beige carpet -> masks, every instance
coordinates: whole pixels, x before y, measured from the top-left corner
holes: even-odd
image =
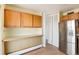
[[[65,55],[65,54],[59,51],[55,46],[48,44],[47,45],[45,48],[40,48],[29,52],[22,55]]]

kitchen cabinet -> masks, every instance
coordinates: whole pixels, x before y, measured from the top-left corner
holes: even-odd
[[[20,12],[15,11],[11,10],[5,9],[4,14],[4,27],[20,27]]]
[[[66,22],[60,22],[59,25],[59,50],[64,53],[66,54],[67,52],[67,34],[66,36],[67,32],[66,30],[67,26],[66,28]]]
[[[69,20],[71,20],[76,19],[74,20],[79,19],[79,14],[78,13],[74,13],[74,14],[67,15],[69,16]]]
[[[71,20],[75,20],[79,19],[79,13],[72,13],[74,14],[65,15],[60,17],[60,22],[65,21]]]
[[[32,14],[25,13],[21,13],[21,27],[32,27]]]
[[[11,28],[18,27],[16,28],[21,27],[19,28],[26,27],[27,28],[31,27],[34,28],[32,27],[37,28],[43,27],[42,26],[42,17],[40,16],[27,13],[20,12],[12,10],[5,9],[4,14],[4,27],[6,27],[7,29],[7,27]]]
[[[60,18],[60,22],[65,21],[69,20],[68,19],[68,15],[64,15],[66,16],[61,16]]]
[[[41,16],[33,15],[33,27],[42,27],[42,17]]]

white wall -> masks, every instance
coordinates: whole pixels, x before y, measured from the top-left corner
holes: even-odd
[[[48,26],[49,20],[47,19],[51,17],[47,17],[49,16],[47,14],[46,16],[45,19],[46,17],[45,22],[45,34],[46,42],[48,42],[48,29],[49,31]]]
[[[5,28],[4,33],[6,38],[7,37],[15,36],[22,35],[34,35],[32,34],[42,35],[42,28]]]
[[[58,14],[53,14],[55,15],[49,15],[48,18],[48,31],[47,29],[48,36],[47,34],[48,39],[48,43],[49,43],[57,47],[59,47],[59,31],[58,24],[59,20],[58,16],[59,18]]]
[[[4,16],[3,18],[4,13],[3,9],[4,11],[4,5],[0,5],[0,54],[3,54],[3,47],[2,43],[3,37],[3,24],[4,18],[3,20]]]
[[[28,9],[15,6],[10,4],[6,4],[5,7],[5,9],[9,9],[21,12],[32,14],[37,15],[42,15],[42,12],[38,12],[31,9]]]

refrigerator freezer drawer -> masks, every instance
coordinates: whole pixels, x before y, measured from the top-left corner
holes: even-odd
[[[67,54],[70,55],[75,55],[75,43],[72,43],[68,42],[67,47]]]

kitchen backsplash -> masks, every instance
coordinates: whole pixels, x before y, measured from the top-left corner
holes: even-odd
[[[42,35],[42,28],[5,28],[4,30],[4,34],[5,36],[3,37],[8,37],[11,36],[9,37],[13,36],[24,35],[27,35],[38,34]]]

